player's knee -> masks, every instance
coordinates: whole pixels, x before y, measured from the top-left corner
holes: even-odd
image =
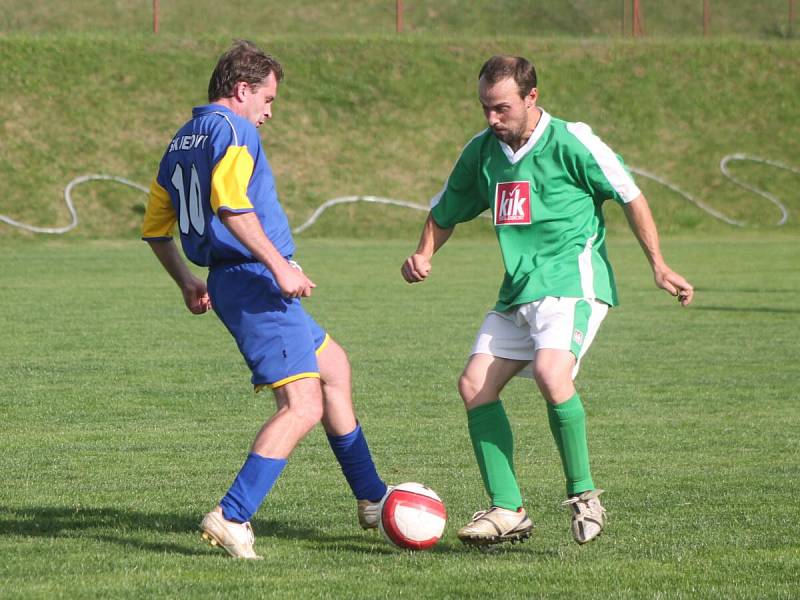
[[[457,384],[459,393],[465,405],[468,407],[473,404],[480,393],[482,388],[479,382],[470,377],[467,372],[463,372],[460,376]]]
[[[575,364],[575,358],[573,354],[565,352],[547,351],[539,351],[537,355],[532,367],[533,376],[538,386],[543,393],[550,391],[556,391],[561,388],[572,386],[572,371]]]
[[[293,406],[291,410],[296,419],[300,420],[308,431],[320,422],[323,416],[323,408],[322,397],[310,399],[296,406]]]
[[[276,392],[276,397],[281,411],[287,412],[297,422],[301,424],[307,431],[313,428],[323,417],[323,398],[319,380],[308,378],[290,383],[291,389],[282,389]]]
[[[533,367],[533,376],[540,390],[545,394],[552,391],[556,388],[563,384],[561,376],[547,365],[537,363]]]
[[[567,374],[555,371],[549,371],[540,367],[533,369],[534,378],[540,391],[545,399],[551,403],[558,403],[563,401],[575,393],[574,386],[571,377]]]

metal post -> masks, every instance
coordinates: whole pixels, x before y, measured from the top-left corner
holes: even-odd
[[[159,30],[159,0],[153,0],[153,33],[158,34]]]
[[[621,0],[621,37],[625,38],[626,30],[626,14],[627,0]]]
[[[403,29],[403,0],[396,0],[396,33],[402,33]]]
[[[703,35],[708,36],[710,32],[710,0],[704,0],[703,5]]]

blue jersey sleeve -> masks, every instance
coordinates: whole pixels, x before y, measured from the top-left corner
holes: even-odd
[[[191,119],[174,136],[162,159],[156,183],[151,190],[149,206],[143,227],[143,236],[150,239],[168,237],[172,228],[177,223],[183,250],[189,260],[201,266],[212,266],[221,262],[252,261],[254,257],[246,247],[238,241],[219,218],[219,211],[256,213],[268,238],[284,256],[290,256],[295,250],[287,220],[278,200],[272,173],[263,151],[257,129],[248,121],[220,105],[212,104],[195,108]]]

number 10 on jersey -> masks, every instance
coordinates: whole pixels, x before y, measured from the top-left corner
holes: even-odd
[[[190,171],[190,180],[188,184],[188,195],[186,182],[184,180],[184,169],[180,163],[176,163],[171,178],[171,182],[179,196],[179,227],[182,234],[188,235],[190,227],[199,235],[203,235],[205,226],[199,177],[194,163],[192,163]]]

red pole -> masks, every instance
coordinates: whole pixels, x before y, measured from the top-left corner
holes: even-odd
[[[703,32],[704,36],[708,36],[710,29],[710,0],[704,0],[703,5]]]
[[[396,0],[396,33],[402,33],[403,27],[403,0]]]
[[[158,35],[159,29],[159,0],[153,0],[153,32]]]
[[[633,37],[639,37],[643,35],[643,30],[641,20],[640,0],[633,0],[632,32]]]

